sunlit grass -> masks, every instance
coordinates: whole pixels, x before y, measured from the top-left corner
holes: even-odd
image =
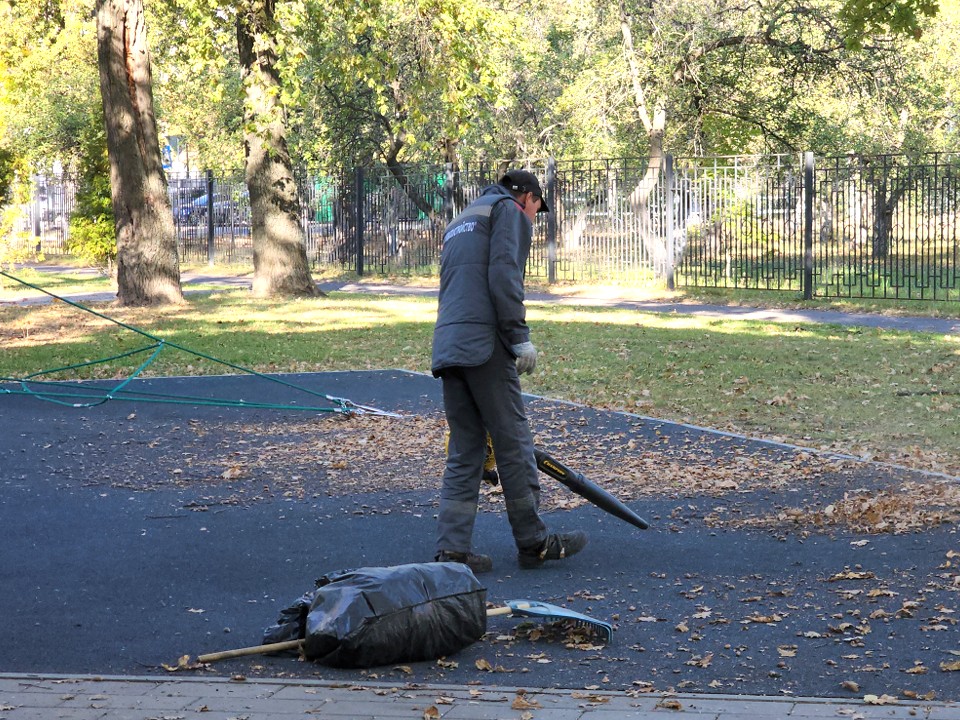
[[[960,339],[954,336],[823,325],[732,320],[616,309],[529,303],[528,317],[541,357],[535,374],[523,377],[524,390],[534,394],[845,453],[870,456],[960,476]],[[262,372],[300,372],[393,368],[429,373],[435,298],[370,296],[344,293],[302,300],[256,300],[243,290],[220,290],[190,297],[185,305],[160,308],[120,308],[107,303],[91,304],[97,311],[170,344],[144,375],[197,375],[233,372],[203,355]],[[0,375],[9,378],[111,356],[151,344],[150,338],[63,303],[34,307],[0,306]],[[62,373],[58,377],[123,377],[146,358],[142,355]]]
[[[114,281],[107,275],[94,270],[84,269],[70,270],[59,273],[40,272],[31,268],[22,268],[12,271],[6,268],[0,268],[9,275],[56,295],[79,293],[96,293],[117,290]],[[10,302],[26,297],[43,297],[46,293],[0,274],[0,302]]]

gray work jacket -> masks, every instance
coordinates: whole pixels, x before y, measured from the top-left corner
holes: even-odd
[[[432,373],[438,377],[446,367],[478,366],[490,359],[497,340],[507,346],[529,341],[530,334],[525,319],[523,278],[532,240],[532,224],[507,189],[498,184],[485,189],[480,197],[463,210],[448,226],[443,239],[441,259],[438,317],[433,336]]]

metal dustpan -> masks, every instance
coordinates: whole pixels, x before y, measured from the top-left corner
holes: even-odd
[[[572,621],[574,625],[589,629],[602,637],[607,644],[611,641],[613,629],[611,624],[553,604],[531,600],[511,600],[503,607],[488,608],[486,612],[488,617],[504,615],[531,617],[552,621]]]

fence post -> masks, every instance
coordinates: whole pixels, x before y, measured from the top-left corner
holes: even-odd
[[[207,210],[206,214],[207,218],[207,240],[208,264],[212,267],[215,263],[214,213],[214,179],[212,169],[206,169],[206,198],[207,202],[206,206]]]
[[[803,156],[804,164],[804,238],[803,299],[808,300],[813,299],[813,210],[815,194],[814,181],[814,152],[806,151]]]
[[[41,192],[40,175],[35,175],[34,180],[32,212],[33,216],[33,231],[36,243],[35,250],[39,254],[42,250],[41,206]]]
[[[674,266],[675,250],[674,199],[674,159],[672,154],[667,153],[665,157],[665,212],[666,216],[664,226],[666,230],[666,280],[667,290],[675,290]]]
[[[356,260],[356,271],[358,276],[363,276],[364,270],[364,171],[362,167],[357,167],[355,173],[355,224]]]
[[[546,171],[546,200],[550,209],[547,218],[547,262],[548,284],[556,284],[557,249],[557,206],[556,202],[557,192],[557,168],[555,158],[551,157],[547,160]]]

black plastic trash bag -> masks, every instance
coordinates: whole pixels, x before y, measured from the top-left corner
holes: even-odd
[[[307,658],[329,666],[362,668],[395,663],[437,659],[452,654],[480,639],[486,631],[485,590],[467,566],[459,563],[424,563],[385,567],[368,567],[330,574],[317,581],[317,589],[304,595],[292,606],[282,611],[277,624],[265,630],[264,643],[304,639],[303,651]]]

